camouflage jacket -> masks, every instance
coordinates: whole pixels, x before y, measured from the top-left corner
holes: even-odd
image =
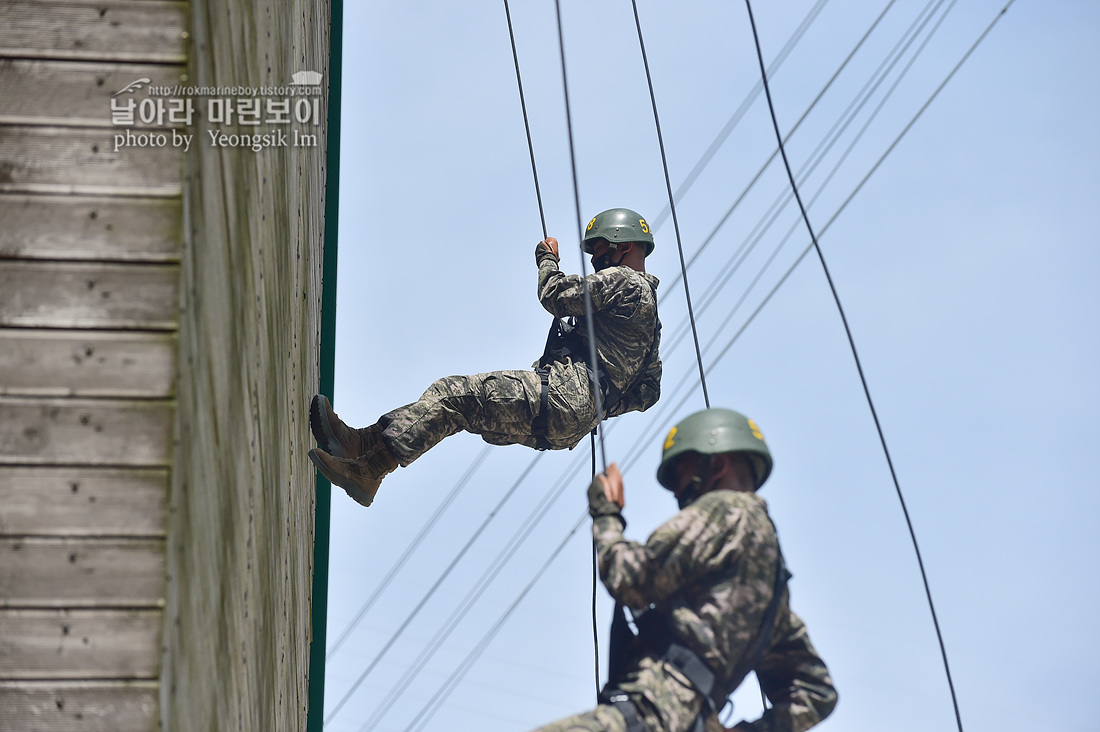
[[[610,595],[635,612],[654,606],[670,618],[674,637],[697,653],[732,688],[743,680],[729,678],[755,637],[774,591],[779,543],[764,500],[752,493],[717,490],[709,491],[656,530],[644,545],[625,540],[621,515],[601,515],[594,518],[593,531],[599,554],[600,575]],[[755,670],[773,706],[758,721],[742,723],[740,729],[797,732],[810,728],[830,713],[838,699],[826,666],[811,645],[805,626],[783,597],[767,649]],[[687,729],[676,722],[693,720],[703,705],[698,695],[684,695],[682,689],[664,690],[646,682],[645,668],[653,663],[647,658],[635,683],[621,685],[622,690],[643,696],[660,719],[658,726],[665,729]],[[712,713],[707,721],[707,729],[721,729]]]
[[[657,315],[656,289],[660,281],[655,276],[624,266],[615,266],[587,276],[593,307],[597,355],[614,387],[622,393],[620,400],[607,408],[606,417],[614,417],[630,411],[645,411],[659,399],[662,368],[659,351],[661,325]],[[583,286],[584,279],[579,275],[566,275],[559,270],[557,257],[547,252],[538,256],[538,293],[540,302],[546,310],[556,317],[576,316],[583,333],[586,328]]]

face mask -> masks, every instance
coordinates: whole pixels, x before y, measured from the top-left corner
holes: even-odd
[[[615,249],[609,249],[608,251],[592,259],[592,264],[595,271],[598,272],[603,270],[612,266],[616,266],[621,263],[621,258],[619,262],[614,263],[610,260]]]
[[[708,484],[711,476],[712,464],[710,457],[705,457],[700,467],[699,474],[693,477],[690,484],[688,485],[676,496],[679,508],[682,510],[699,498],[704,491],[704,485]]]
[[[682,511],[684,509],[692,503],[698,498],[698,492],[693,487],[685,490],[676,496],[678,505],[678,506]]]

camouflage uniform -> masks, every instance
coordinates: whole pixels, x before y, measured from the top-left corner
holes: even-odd
[[[739,684],[742,679],[729,679],[755,637],[774,590],[779,544],[763,499],[752,493],[719,490],[709,491],[655,531],[645,545],[623,539],[623,523],[615,506],[594,517],[593,531],[599,554],[600,575],[611,596],[635,611],[654,605],[671,619],[673,635],[702,658],[722,679]],[[826,667],[811,645],[803,622],[790,610],[787,597],[781,600],[775,626],[756,673],[773,706],[756,722],[741,722],[739,730],[799,732],[815,725],[831,712],[838,698]],[[682,732],[691,729],[705,702],[677,670],[650,655],[632,660],[633,669],[617,687],[629,695],[650,732]],[[627,728],[621,714],[613,706],[601,705],[595,710],[542,727],[542,732],[614,730],[622,732]],[[724,729],[713,712],[704,719],[707,732]]]
[[[540,410],[541,382],[537,372],[515,370],[473,375],[444,377],[433,383],[416,402],[387,413],[379,419],[385,441],[402,466],[407,466],[444,438],[463,430],[481,435],[486,442],[497,445],[520,444],[535,448],[538,442],[532,425]],[[598,356],[614,388],[622,394],[617,403],[603,406],[607,417],[648,409],[657,401],[660,391],[661,365],[658,352],[660,327],[656,309],[657,277],[619,265],[587,276],[591,296]],[[573,449],[597,424],[596,407],[585,362],[568,360],[550,366],[545,440],[552,449]],[[564,274],[558,269],[558,258],[545,248],[537,251],[539,299],[545,309],[557,317],[584,316],[583,277]]]

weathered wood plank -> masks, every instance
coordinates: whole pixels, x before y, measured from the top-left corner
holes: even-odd
[[[157,727],[159,683],[145,681],[2,681],[0,685],[0,719],[13,730],[24,732],[149,732]]]
[[[92,536],[97,535],[151,537],[163,537],[165,532],[168,473],[165,469],[58,468],[49,466],[31,467],[0,467],[0,534],[27,536]]]
[[[49,0],[8,0],[0,5],[0,55],[12,57],[161,62],[185,62],[187,5],[182,2],[107,0],[95,3]]]
[[[178,266],[157,264],[89,264],[0,260],[0,326],[63,328],[97,328],[171,330],[176,327],[178,315]]]
[[[4,102],[0,109],[0,123],[31,125],[52,125],[98,127],[112,127],[111,96],[136,80],[149,79],[149,85],[173,87],[184,82],[185,67],[142,64],[92,63],[65,61],[0,58],[0,97]],[[139,115],[135,117],[135,126],[145,126]]]
[[[163,539],[39,538],[0,538],[0,608],[35,607],[157,607],[163,603],[165,590],[165,545]]]
[[[174,130],[82,129],[59,127],[4,126],[0,127],[0,191],[105,195],[180,196],[181,190],[183,147],[174,146]],[[150,134],[158,136],[155,144],[149,144],[148,138]]]
[[[178,261],[182,239],[182,204],[179,198],[135,198],[0,194],[0,258],[73,259],[107,261]]]
[[[0,329],[0,395],[57,396],[171,397],[176,367],[176,335],[172,333],[136,333],[91,331]]]
[[[0,666],[0,679],[155,679],[160,663],[159,635],[161,631],[162,611],[135,609],[100,610],[7,610],[0,610],[0,656],[4,661]]]
[[[0,397],[0,464],[114,465],[161,466],[167,465],[171,438],[173,403],[166,401],[91,400],[73,399],[39,399]]]

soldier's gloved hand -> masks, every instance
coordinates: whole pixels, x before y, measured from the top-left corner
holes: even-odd
[[[625,503],[623,488],[622,477],[616,463],[612,463],[607,469],[606,475],[600,474],[595,476],[589,488],[588,495],[590,516],[597,517],[607,515],[615,515],[621,519],[621,510]]]
[[[541,264],[544,258],[551,257],[555,262],[559,262],[560,258],[558,254],[558,241],[553,237],[547,237],[544,241],[540,241],[536,247],[535,253],[536,263]]]

